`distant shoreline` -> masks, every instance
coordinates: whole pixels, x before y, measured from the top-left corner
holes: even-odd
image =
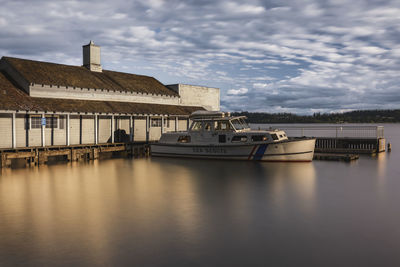
[[[335,124],[346,123],[396,123],[400,122],[400,108],[395,110],[360,110],[341,113],[315,113],[312,115],[298,115],[291,113],[273,113],[251,112],[243,111],[245,112],[233,112],[232,115],[239,116],[247,116],[249,123],[322,123],[320,124],[329,123]]]

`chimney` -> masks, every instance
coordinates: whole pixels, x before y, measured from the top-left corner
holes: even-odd
[[[87,68],[91,71],[98,72],[102,72],[101,62],[100,57],[100,46],[95,45],[93,41],[90,41],[90,43],[86,45],[83,46],[83,66]]]

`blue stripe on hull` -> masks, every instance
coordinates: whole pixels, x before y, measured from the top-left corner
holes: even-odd
[[[255,154],[254,155],[253,160],[261,160],[266,150],[268,145],[266,144],[262,144],[261,146],[260,144]]]

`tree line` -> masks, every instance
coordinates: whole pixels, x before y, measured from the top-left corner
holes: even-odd
[[[233,112],[232,115],[237,116],[247,116],[249,123],[389,123],[400,122],[400,108],[395,110],[360,110],[341,113],[315,113],[312,115],[299,115],[291,113],[273,113],[251,112],[243,111],[245,112]]]

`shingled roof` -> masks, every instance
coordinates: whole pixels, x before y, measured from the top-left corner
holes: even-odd
[[[133,114],[158,114],[181,115],[188,115],[197,110],[204,110],[204,108],[200,107],[155,104],[137,103],[126,102],[106,101],[78,100],[61,99],[43,98],[31,97],[24,91],[13,84],[6,74],[0,71],[0,110],[38,111],[57,112],[70,112],[93,113],[113,113],[118,114],[122,113]]]
[[[164,85],[153,77],[105,70],[101,72],[93,72],[84,67],[59,64],[37,61],[8,57],[1,57],[11,65],[30,83],[50,85],[74,87],[80,88],[103,89],[151,94],[172,96],[179,97],[177,93]]]

